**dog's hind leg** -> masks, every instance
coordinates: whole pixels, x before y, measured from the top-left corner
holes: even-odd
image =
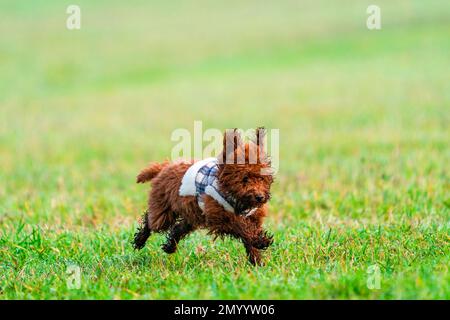
[[[151,234],[152,230],[149,228],[148,223],[148,211],[146,211],[142,218],[140,226],[139,226],[137,231],[134,236],[133,246],[134,248],[139,250],[143,248],[144,247],[147,240]]]
[[[244,240],[243,239],[244,246],[246,250],[247,256],[248,259],[251,264],[256,266],[257,265],[263,265],[261,258],[261,254],[259,249],[255,248],[252,244],[247,242]]]
[[[186,221],[184,220],[180,220],[171,228],[168,234],[166,242],[162,245],[162,250],[169,254],[173,253],[176,251],[178,242],[192,231],[194,230],[193,226]]]

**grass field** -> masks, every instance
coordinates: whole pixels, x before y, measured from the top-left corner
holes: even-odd
[[[370,32],[366,27],[366,9],[373,1],[117,1],[75,1],[82,9],[82,29],[70,31],[65,28],[67,2],[2,0],[0,6],[0,299],[242,299],[450,299],[450,182],[449,178],[450,98],[450,1],[377,1],[382,13],[382,30]],[[178,253],[168,256],[159,249],[163,235],[152,236],[145,249],[136,253],[129,244],[146,201],[147,188],[134,183],[135,175],[148,161],[168,158],[174,143],[169,140],[172,130],[179,128],[193,129],[194,120],[203,120],[203,128],[252,128],[260,125],[280,129],[280,169],[274,186],[267,226],[275,235],[275,244],[265,254],[266,266],[255,268],[247,264],[243,245],[231,240],[213,242],[203,231],[191,235],[180,245]],[[81,288],[67,287],[67,268],[73,264],[81,267]],[[367,284],[372,266],[380,267],[380,289],[369,289]]]

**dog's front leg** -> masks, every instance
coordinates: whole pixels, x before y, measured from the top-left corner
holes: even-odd
[[[250,224],[254,235],[252,244],[256,249],[264,250],[268,248],[273,242],[273,235],[267,231],[262,228],[262,223],[264,218],[267,214],[267,209],[265,205],[256,210],[252,215],[246,217],[248,224]]]
[[[218,236],[222,236],[226,235],[231,236],[242,241],[246,250],[249,261],[254,265],[258,265],[261,264],[261,256],[259,251],[254,245],[256,232],[255,225],[251,223],[243,216],[239,216],[233,213],[227,211],[211,197],[207,196],[205,199],[205,208],[204,212],[206,217],[206,223],[210,233]]]

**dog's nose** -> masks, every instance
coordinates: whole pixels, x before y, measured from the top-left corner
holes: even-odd
[[[256,201],[259,203],[263,202],[264,200],[264,195],[258,194],[255,196]]]

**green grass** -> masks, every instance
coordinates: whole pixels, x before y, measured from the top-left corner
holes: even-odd
[[[259,299],[450,299],[450,195],[449,164],[450,78],[449,1],[377,1],[382,10],[382,31],[368,31],[365,26],[367,1],[305,1],[264,2],[258,1],[188,2],[108,1],[77,1],[82,11],[82,30],[65,30],[66,4],[52,1],[5,1],[0,6],[0,299],[169,299],[236,298]],[[255,268],[247,264],[242,244],[232,240],[214,241],[203,232],[194,233],[181,243],[177,253],[168,257],[159,248],[164,236],[153,236],[143,251],[133,252],[130,243],[138,218],[145,207],[147,188],[133,184],[135,175],[148,161],[168,158],[173,146],[169,136],[176,127],[192,130],[194,120],[203,120],[203,128],[251,128],[261,125],[280,129],[280,169],[274,186],[267,226],[275,235],[275,244],[265,254],[266,266]],[[74,264],[81,268],[81,289],[68,289],[66,267]],[[371,290],[367,287],[368,267],[378,265],[381,272],[381,289]]]

